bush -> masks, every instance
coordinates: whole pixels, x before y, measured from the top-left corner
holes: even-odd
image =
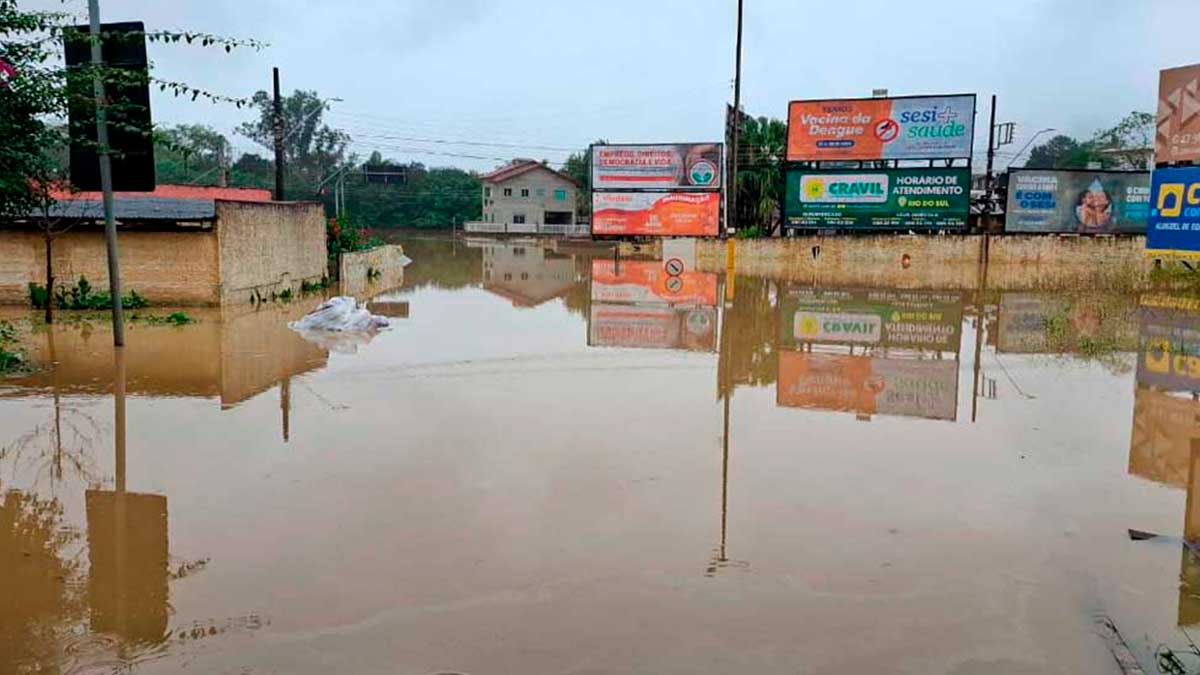
[[[54,291],[54,302],[60,310],[103,310],[112,308],[112,300],[109,292],[95,291],[85,277],[81,276],[76,284],[70,287],[60,285]],[[138,309],[147,307],[150,303],[135,291],[131,290],[122,300],[122,307],[129,309]],[[49,299],[41,297],[46,293],[44,287],[30,283],[30,299],[35,308],[44,308],[44,303]],[[36,304],[40,298],[43,304]]]
[[[15,370],[24,364],[24,358],[18,350],[17,336],[15,327],[9,321],[0,321],[0,374]]]
[[[341,253],[368,250],[383,244],[382,240],[372,235],[369,229],[362,225],[358,219],[349,215],[343,215],[342,219],[332,218],[327,223],[327,242],[328,254],[332,260],[336,260]]]

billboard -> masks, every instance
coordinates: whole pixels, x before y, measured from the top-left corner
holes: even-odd
[[[778,355],[777,406],[852,412],[862,415],[885,414],[951,421],[957,419],[958,362],[954,360],[931,360],[891,359],[785,350]]]
[[[592,192],[592,234],[598,235],[708,236],[716,236],[719,231],[721,199],[720,192],[689,193],[614,192]]]
[[[596,302],[621,303],[685,304],[715,306],[718,298],[717,274],[694,271],[687,271],[677,275],[668,274],[660,261],[647,261],[643,260],[618,262],[610,259],[593,259],[591,273],[591,299]]]
[[[722,184],[722,143],[692,143],[687,144],[631,145],[595,145],[591,147],[592,187],[597,190],[638,190],[651,189],[674,190],[719,190]]]
[[[1200,160],[1200,64],[1160,70],[1155,159],[1156,163],[1190,162]]]
[[[1200,404],[1188,397],[1184,398],[1139,386],[1135,388],[1133,418],[1128,465],[1128,473],[1175,487],[1186,488],[1191,458],[1191,444],[1194,439],[1200,439]]]
[[[794,101],[789,106],[787,161],[971,158],[975,107],[975,94],[966,95]]]
[[[1183,255],[1200,255],[1200,168],[1158,168],[1152,173],[1151,190],[1151,205],[1147,230],[1146,248],[1148,253]]]
[[[834,344],[876,346],[957,352],[960,346],[963,312],[961,294],[954,293],[890,290],[829,290],[806,288],[786,289],[779,300],[781,344],[788,346],[804,344]]]
[[[716,350],[717,316],[715,307],[684,307],[631,305],[592,303],[589,319],[589,346],[671,349],[711,352]]]
[[[1005,228],[1007,232],[1079,233],[1145,233],[1150,209],[1150,173],[1144,172],[1046,170],[1012,169],[1010,173]]]
[[[970,203],[970,176],[968,168],[913,168],[870,170],[791,170],[787,172],[784,222],[789,227],[885,229],[935,228],[963,228],[967,225]]]

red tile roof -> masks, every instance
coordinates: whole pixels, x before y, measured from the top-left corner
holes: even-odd
[[[569,175],[551,168],[537,161],[526,160],[512,163],[481,176],[481,180],[490,183],[498,183],[503,182],[537,169],[543,169],[578,186],[577,181]]]
[[[271,201],[271,190],[248,188],[230,188],[184,185],[159,184],[153,192],[114,192],[114,198],[121,199],[154,198],[165,199],[196,199],[250,202],[264,202]],[[73,193],[63,189],[56,189],[52,193],[56,200],[101,200],[101,192],[81,192]]]

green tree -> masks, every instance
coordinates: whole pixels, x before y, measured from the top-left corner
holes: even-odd
[[[183,124],[155,130],[155,160],[157,180],[162,183],[188,183],[204,185],[219,185],[222,181],[229,144],[225,136],[211,127],[197,124]]]
[[[756,118],[746,116],[739,140],[738,174],[735,183],[737,194],[737,213],[734,220],[738,228],[754,228],[769,231],[774,227],[783,197],[785,187],[784,164],[787,129],[785,122],[763,116]]]
[[[1085,169],[1092,165],[1107,169],[1119,169],[1136,170],[1146,169],[1153,157],[1155,118],[1151,113],[1135,111],[1123,118],[1113,127],[1097,131],[1090,140],[1082,141],[1060,134],[1033,148],[1024,166],[1028,168],[1047,169]]]
[[[562,172],[574,179],[579,186],[576,195],[576,214],[582,217],[590,218],[591,210],[591,146],[589,148],[569,155],[562,168]],[[606,139],[597,139],[592,145],[604,145],[608,143]]]
[[[323,177],[345,163],[350,136],[344,132],[324,124],[323,115],[329,108],[328,102],[320,97],[316,91],[298,90],[282,99],[282,108],[284,139],[284,157],[289,183],[288,190],[295,196],[309,197]],[[240,125],[235,132],[252,140],[270,151],[274,152],[274,112],[272,96],[265,91],[257,91],[251,99],[251,105],[258,111],[258,119]]]
[[[1073,138],[1059,133],[1044,143],[1036,146],[1032,149],[1025,163],[1026,168],[1048,169],[1061,168],[1068,165],[1081,150],[1081,143]]]

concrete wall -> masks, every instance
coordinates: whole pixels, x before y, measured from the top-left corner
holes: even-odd
[[[1093,288],[1138,289],[1148,287],[1152,260],[1144,256],[1145,236],[1104,237],[1090,236],[1026,235],[1005,235],[990,237],[987,272],[987,284],[989,288],[1017,290],[1051,288]]]
[[[220,298],[217,237],[213,231],[197,228],[196,231],[167,231],[123,230],[118,233],[119,255],[124,289],[137,291],[152,303],[187,306],[216,304]],[[39,231],[0,230],[0,304],[24,305],[28,303],[28,282],[45,283],[44,241]],[[106,248],[102,229],[82,226],[56,238],[53,244],[53,264],[56,283],[71,284],[82,275],[97,289],[107,289],[108,281]]]
[[[350,295],[360,300],[399,286],[403,283],[403,266],[400,259],[404,256],[403,246],[393,244],[380,246],[367,251],[343,253],[341,257],[339,272],[340,291],[342,295]],[[379,270],[379,276],[375,279],[368,279],[368,270]]]
[[[289,288],[297,292],[303,281],[319,281],[326,273],[327,257],[324,210],[321,204],[307,202],[285,203],[247,203],[216,201],[217,233],[219,241],[221,298],[222,304],[249,303],[255,294],[266,297]]]
[[[736,269],[738,273],[818,284],[898,288],[971,289],[978,285],[981,236],[874,235],[866,236],[809,236],[780,239],[736,240]],[[706,239],[697,243],[697,267],[703,271],[724,272],[726,265],[726,242]]]
[[[491,188],[491,197],[484,197],[483,220],[496,223],[512,223],[512,214],[521,213],[525,214],[525,222],[531,224],[543,224],[545,211],[557,211],[570,212],[573,224],[576,201],[576,186],[568,180],[549,171],[532,170],[511,179],[497,184],[485,183],[484,189]],[[565,190],[565,200],[555,199],[555,190]],[[529,190],[529,197],[521,197],[522,188]],[[512,197],[504,196],[504,189],[512,189]]]
[[[1149,287],[1153,261],[1144,256],[1144,236],[1109,237],[1041,235],[995,235],[988,237],[987,266],[981,265],[983,235],[951,236],[911,235],[840,236],[809,236],[781,239],[736,240],[735,262],[737,273],[836,286],[853,286],[974,290],[981,287],[981,272],[986,274],[986,288],[995,290],[1088,289],[1137,290]],[[697,263],[701,270],[718,272],[726,270],[726,241],[698,240]],[[623,247],[622,255],[658,255],[657,246]]]

